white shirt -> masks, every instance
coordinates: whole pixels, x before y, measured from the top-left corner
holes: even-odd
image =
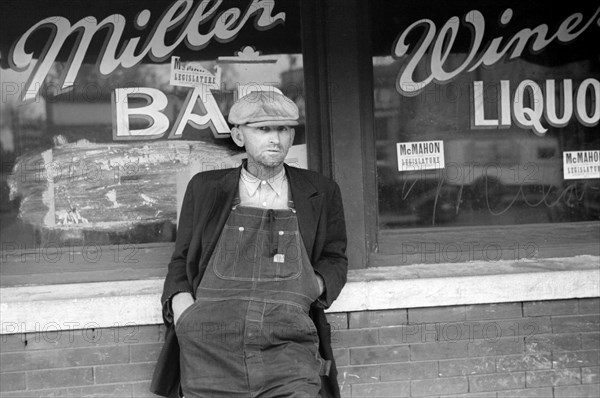
[[[240,205],[245,206],[256,207],[270,209],[288,209],[288,193],[289,189],[288,182],[284,169],[276,175],[265,180],[262,180],[252,175],[244,168],[242,168],[240,177],[239,186]]]

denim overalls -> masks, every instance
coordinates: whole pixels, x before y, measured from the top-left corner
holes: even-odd
[[[319,296],[319,287],[300,234],[295,210],[290,200],[288,209],[267,209],[239,206],[237,198],[196,292],[196,302],[182,313],[176,325],[176,331],[181,349],[180,357],[182,390],[186,398],[199,397],[215,398],[260,397],[319,397],[320,375],[326,373],[327,364],[318,353],[319,340],[316,329],[308,315],[309,307]]]

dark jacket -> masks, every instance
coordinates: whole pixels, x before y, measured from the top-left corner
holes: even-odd
[[[177,292],[188,292],[194,295],[229,215],[238,186],[241,167],[233,169],[216,170],[196,174],[189,182],[184,198],[180,214],[175,249],[169,264],[161,300],[163,305],[163,318],[167,327],[164,345],[156,366],[150,390],[160,396],[179,397],[179,347],[173,325],[173,318],[170,307],[170,300]],[[316,326],[320,340],[320,354],[326,360],[332,360],[332,365],[328,377],[323,376],[321,395],[328,398],[340,396],[335,365],[331,345],[331,329],[323,312],[338,296],[346,281],[347,271],[347,258],[345,254],[347,241],[344,214],[340,191],[336,183],[314,172],[285,165],[291,195],[297,214],[300,232],[315,271],[322,276],[325,283],[325,294],[311,307],[310,315]]]

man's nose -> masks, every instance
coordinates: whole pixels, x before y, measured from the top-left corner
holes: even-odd
[[[269,141],[273,143],[279,143],[280,141],[280,133],[276,130],[271,130],[269,133]]]

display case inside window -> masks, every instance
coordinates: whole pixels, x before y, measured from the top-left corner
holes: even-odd
[[[393,2],[372,2],[374,101],[380,228],[474,226],[507,225],[600,220],[600,139],[598,123],[600,116],[600,59],[595,48],[599,30],[600,7],[582,2],[565,2],[557,7],[510,1],[478,4],[466,1],[434,2]]]
[[[95,5],[53,4],[47,7],[25,1],[20,22],[3,23],[1,84],[3,93],[1,134],[2,156],[2,250],[24,249],[50,245],[105,245],[174,241],[179,208],[189,179],[198,171],[238,166],[245,155],[230,139],[227,118],[230,107],[237,98],[258,89],[280,91],[292,98],[303,111],[304,93],[301,78],[290,81],[289,77],[303,71],[300,50],[299,5],[291,2],[266,8],[259,4],[240,11],[232,1],[215,3],[209,11],[199,6],[202,2],[101,2]],[[286,162],[306,168],[305,117],[301,114],[294,144]],[[240,18],[234,28],[226,19]],[[203,35],[198,35],[200,27],[208,21],[214,22],[202,27]],[[176,24],[175,18],[186,22]]]

